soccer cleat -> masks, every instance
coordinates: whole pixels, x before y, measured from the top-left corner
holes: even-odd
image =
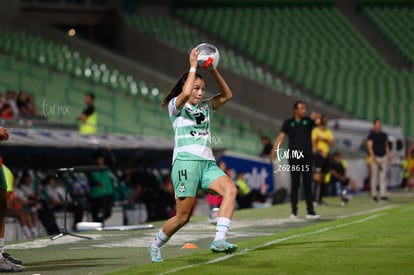
[[[230,243],[225,240],[219,240],[217,241],[212,241],[210,249],[211,247],[212,252],[217,253],[223,252],[226,253],[231,253],[237,250],[237,245]]]
[[[315,220],[320,218],[320,215],[318,215],[315,213],[310,213],[312,214],[307,214],[306,217],[306,219],[311,220]]]
[[[11,257],[11,255],[7,253],[2,253],[3,258],[7,259],[10,262],[14,264],[21,265],[24,263],[19,259],[18,259]]]
[[[158,262],[162,262],[163,260],[161,252],[161,249],[156,247],[151,247],[151,245],[148,249],[149,252],[151,257],[151,261],[155,263]]]
[[[377,196],[375,196],[372,198],[375,203],[379,202],[378,201],[378,200]]]
[[[1,258],[0,261],[0,272],[20,272],[25,271],[25,268],[23,266],[16,264],[13,263],[4,258]]]

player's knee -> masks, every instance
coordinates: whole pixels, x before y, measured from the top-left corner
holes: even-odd
[[[238,191],[235,185],[233,184],[226,186],[226,188],[223,196],[226,196],[232,198],[236,198]]]
[[[177,220],[178,222],[181,227],[188,223],[190,220],[191,215],[179,215],[181,216],[177,216]]]

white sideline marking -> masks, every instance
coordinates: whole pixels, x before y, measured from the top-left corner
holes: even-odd
[[[246,254],[249,252],[266,247],[289,240],[306,236],[317,234],[328,231],[364,222],[370,220],[378,218],[387,214],[383,213],[374,215],[361,219],[351,222],[337,225],[323,228],[315,231],[301,234],[298,234],[278,239],[268,242],[264,244],[249,248],[244,249],[241,251],[230,254],[208,261],[204,263],[194,264],[180,267],[169,270],[159,274],[168,274],[194,267],[220,262],[236,256]]]
[[[406,212],[411,211],[414,209],[414,207],[409,207],[404,209],[403,208],[402,212]]]
[[[400,206],[398,205],[387,205],[385,206],[376,208],[368,210],[356,212],[351,214],[337,216],[336,218],[339,219],[341,219],[353,217],[366,214],[372,213],[384,210],[386,210]]]

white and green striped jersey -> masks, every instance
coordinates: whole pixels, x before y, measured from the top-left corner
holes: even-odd
[[[201,102],[198,106],[194,106],[188,103],[187,103],[180,109],[176,109],[176,104],[177,96],[176,98],[171,99],[168,105],[168,110],[171,123],[175,133],[175,143],[173,155],[173,163],[175,159],[186,160],[215,160],[212,150],[211,145],[210,120],[210,113],[209,104],[205,101]]]

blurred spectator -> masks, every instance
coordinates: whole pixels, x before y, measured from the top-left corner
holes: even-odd
[[[98,117],[94,104],[95,97],[94,93],[89,92],[85,94],[84,100],[86,105],[86,107],[83,111],[78,117],[78,121],[80,122],[79,130],[81,134],[95,134],[97,131],[97,127]]]
[[[348,177],[346,171],[347,165],[341,154],[338,152],[334,152],[332,155],[331,177],[331,181],[336,191],[336,195],[341,195],[341,199],[342,205],[347,204],[349,200],[348,193],[348,188],[351,187],[354,192],[357,193],[358,189],[354,180]]]
[[[32,180],[32,178],[31,174],[27,171],[24,171],[21,178],[21,184],[20,182],[19,188],[28,199],[36,201],[41,199],[40,198],[41,192],[40,187],[37,183],[37,182]]]
[[[70,184],[68,184],[68,190],[72,198],[77,204],[81,205],[84,210],[87,211],[90,209],[89,200],[89,195],[90,189],[87,178],[84,174],[80,173],[70,173],[67,179]]]
[[[0,110],[0,118],[8,120],[14,119],[15,116],[12,108],[10,104],[9,103],[5,103]]]
[[[272,146],[270,138],[267,136],[263,136],[261,137],[262,145],[262,149],[260,153],[260,157],[269,158],[270,155],[272,150]]]
[[[25,91],[21,91],[18,93],[17,100],[17,105],[19,112],[19,116],[23,118],[33,116],[32,110],[31,110],[29,105],[28,98]]]
[[[367,139],[367,145],[368,151],[371,157],[371,194],[372,198],[376,203],[380,199],[383,201],[388,201],[388,197],[386,195],[387,188],[387,184],[386,173],[388,168],[391,164],[391,156],[388,141],[388,135],[382,131],[382,123],[380,119],[376,118],[373,122],[373,131],[370,132]],[[379,185],[380,192],[380,198],[378,198],[377,193],[377,185]]]
[[[16,119],[19,115],[19,108],[17,107],[16,98],[16,92],[14,91],[9,90],[6,94],[6,102],[10,107],[12,111],[10,114],[14,117],[11,118]]]
[[[130,184],[132,190],[128,202],[130,205],[134,205],[143,203],[146,207],[148,215],[148,221],[154,221],[167,219],[169,216],[169,212],[171,209],[175,209],[175,199],[171,197],[170,193],[166,191],[161,187],[162,183],[158,182],[157,178],[149,171],[141,170],[142,171],[133,172],[130,176],[129,184]]]
[[[41,197],[41,187],[40,180],[33,180],[31,173],[25,171],[22,176],[21,181],[19,188],[32,204],[36,205],[35,209],[36,209],[38,217],[49,235],[59,234],[59,229],[56,223],[55,216],[54,218],[53,212],[49,211],[47,201]]]
[[[90,200],[90,209],[92,216],[93,222],[99,222],[104,223],[104,221],[112,215],[113,197],[113,187],[109,169],[101,171],[94,171],[89,174],[89,184],[90,192],[89,196]],[[95,157],[96,164],[99,166],[105,166],[105,160],[103,155],[98,153]]]
[[[22,204],[23,211],[27,213],[29,216],[30,220],[30,224],[32,227],[30,230],[32,234],[32,238],[38,236],[37,228],[38,218],[38,212],[42,207],[41,203],[36,199],[32,197],[27,196],[23,190],[22,189],[22,184],[18,185],[14,187],[14,192],[16,196],[17,197],[21,200]],[[16,183],[17,185],[17,180]]]
[[[330,160],[329,156],[330,148],[334,143],[334,136],[332,131],[327,128],[327,118],[325,115],[321,115],[321,117],[316,119],[317,127],[313,128],[311,133],[312,147],[315,154],[314,157],[314,171],[313,178],[315,183],[314,200],[314,204],[319,205],[324,205],[323,198],[325,194],[326,196],[327,186],[324,181],[326,175],[330,170]]]
[[[29,94],[28,96],[27,94],[27,106],[29,109],[32,115],[32,116],[43,117],[41,113],[37,111],[35,100],[35,98],[33,94]]]
[[[238,170],[236,180],[235,182],[238,189],[238,194],[236,199],[239,207],[239,209],[248,208],[252,207],[253,206],[253,202],[258,202],[262,203],[266,202],[266,197],[265,192],[266,194],[265,184],[262,189],[263,190],[251,189],[248,184],[245,180],[244,177],[244,173]]]
[[[36,222],[37,219],[35,205],[32,205],[28,199],[24,195],[21,190],[18,189],[18,180],[15,175],[13,178],[13,190],[8,192],[8,216],[14,217],[18,219],[23,231],[24,236],[28,238],[37,237]]]
[[[406,161],[407,159],[407,174],[406,176],[407,178],[405,187],[407,192],[410,185],[413,190],[414,188],[414,142],[409,148],[407,152]]]
[[[66,209],[68,212],[72,212],[74,215],[74,223],[72,226],[72,230],[76,230],[76,224],[82,221],[84,208],[83,210],[82,206],[73,201],[70,195],[66,193],[64,189],[57,185],[56,177],[52,176],[47,176],[45,182],[45,192],[47,196],[48,202],[49,210],[56,212],[62,212]],[[67,195],[67,199],[66,201],[65,195]]]
[[[0,111],[5,103],[5,98],[3,97],[3,93],[0,93]]]
[[[406,157],[401,157],[401,171],[402,175],[401,180],[401,187],[404,188],[408,187],[409,181],[409,177],[408,160],[408,150],[407,153]]]

